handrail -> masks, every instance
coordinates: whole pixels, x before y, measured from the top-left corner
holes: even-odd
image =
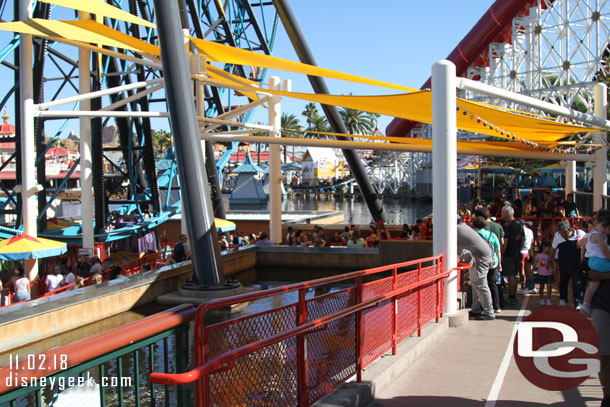
[[[266,297],[283,293],[294,291],[305,288],[311,288],[336,282],[364,276],[388,270],[388,266],[377,267],[319,279],[282,286],[256,292],[243,294],[231,297],[217,299],[204,302],[198,307],[196,325],[202,325],[205,313],[210,310],[248,301],[252,301]],[[392,267],[401,268],[411,266],[430,261],[437,261],[444,256],[441,255],[395,264]],[[195,331],[195,343],[199,343],[197,340],[203,339],[200,332]]]
[[[16,366],[6,366],[0,367],[0,394],[19,387],[17,383],[22,383],[25,377],[29,383],[33,378],[44,377],[60,371],[58,364],[53,362],[64,355],[68,355],[68,368],[104,355],[115,350],[147,338],[153,335],[173,328],[193,320],[195,316],[196,310],[193,305],[184,304],[174,308],[74,342],[43,353],[36,360],[37,369],[29,369],[27,360],[22,361]],[[13,386],[7,385],[7,377],[14,375],[17,371],[19,375],[19,381]]]
[[[337,319],[366,310],[390,298],[400,297],[413,290],[431,284],[448,276],[454,271],[470,268],[469,264],[459,264],[457,267],[413,283],[399,289],[396,289],[363,302],[322,317],[252,343],[247,344],[228,352],[222,354],[206,362],[199,357],[196,363],[202,363],[190,371],[172,374],[153,372],[150,376],[151,384],[180,385],[196,381],[211,373],[218,372],[218,368],[228,363],[230,365],[236,359],[247,354],[295,336],[310,333]],[[263,297],[286,292],[296,289],[308,288],[356,277],[360,277],[381,271],[388,271],[387,266],[383,266],[338,276],[329,277],[304,283],[299,283],[262,292],[238,296],[243,300]],[[235,298],[214,300],[203,304],[198,308],[197,318],[198,322],[207,310],[232,303],[241,302]],[[433,260],[437,261],[436,267],[442,267],[443,261],[442,255],[429,258],[393,265],[392,269],[419,264]],[[196,346],[201,346],[202,329],[196,329]]]
[[[447,271],[408,285],[399,289],[394,290],[361,303],[322,317],[310,322],[295,327],[274,335],[246,345],[218,356],[201,365],[196,367],[188,372],[174,374],[153,372],[150,376],[150,381],[155,384],[176,385],[188,384],[200,379],[205,375],[211,373],[216,368],[222,365],[254,351],[282,341],[296,335],[305,333],[310,330],[351,314],[370,308],[385,300],[401,295],[420,287],[431,284],[438,280],[446,277],[456,269],[452,269]]]

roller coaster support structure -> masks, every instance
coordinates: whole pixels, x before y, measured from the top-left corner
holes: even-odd
[[[375,222],[387,220],[380,201],[377,196],[377,192],[370,181],[360,160],[355,150],[347,149],[342,149],[344,156],[350,167],[351,171],[359,186],[361,192]],[[287,32],[295,50],[301,62],[316,66],[316,62],[311,52],[288,3],[286,0],[273,0],[274,5]],[[335,133],[349,134],[342,120],[338,111],[334,106],[322,105],[325,114],[331,127]],[[315,92],[319,94],[330,94],[324,80],[320,77],[308,76],[310,82]],[[349,137],[336,137],[341,140],[349,140]]]
[[[188,230],[191,241],[192,264],[200,285],[219,286],[224,279],[213,218],[212,204],[209,194],[206,193],[207,183],[201,181],[208,179],[203,159],[196,113],[189,81],[183,80],[190,77],[190,71],[186,54],[182,29],[180,22],[178,3],[164,0],[154,0],[164,76],[172,131],[174,139],[181,190]]]

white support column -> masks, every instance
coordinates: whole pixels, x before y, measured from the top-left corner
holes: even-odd
[[[282,242],[281,203],[281,146],[277,144],[269,145],[270,155],[269,179],[270,191],[269,197],[270,225],[270,239],[273,244],[279,244]],[[281,97],[277,96],[272,96],[269,102],[269,125],[272,127],[273,131],[269,133],[269,137],[279,138],[281,129]],[[275,76],[269,79],[269,88],[273,90],[280,90],[280,78]],[[284,81],[283,85],[285,91],[290,91],[291,84],[290,81]]]
[[[566,172],[565,189],[566,195],[572,193],[576,192],[576,162],[572,160],[567,161],[565,166],[566,168]]]
[[[91,118],[83,117],[79,118],[80,130],[80,169],[81,191],[82,236],[82,249],[94,249],[94,230],[93,225],[94,221],[93,198],[92,159]],[[91,92],[90,61],[90,51],[81,47],[79,50],[79,92],[81,95]],[[81,111],[91,111],[91,104],[89,98],[81,101],[79,106]],[[90,20],[89,13],[79,11],[79,20]]]
[[[606,132],[596,132],[594,135],[594,143],[598,145],[604,146],[597,149],[595,153],[594,165],[593,196],[593,210],[596,211],[603,208],[603,195],[607,194],[607,165],[608,165],[606,144],[607,140]],[[594,116],[604,119],[607,119],[607,85],[599,83],[594,86]]]
[[[454,64],[449,61],[443,60],[434,64],[432,68],[432,135],[433,149],[432,153],[433,201],[434,230],[433,239],[433,255],[445,254],[445,271],[457,266],[457,226],[456,222],[457,210],[457,136],[456,113],[456,69]],[[449,315],[457,313],[457,272],[453,272],[445,281],[445,313]]]
[[[36,154],[35,149],[33,88],[32,65],[32,36],[27,34],[20,34],[20,85],[21,125],[21,152],[22,182],[21,186],[22,212],[24,233],[33,237],[37,237],[37,218],[38,212],[37,208],[35,166]],[[37,260],[26,260],[25,265],[25,270],[30,280],[36,278],[38,274]],[[19,14],[22,21],[30,20],[29,0],[19,0]]]

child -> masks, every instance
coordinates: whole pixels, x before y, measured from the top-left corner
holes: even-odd
[[[589,257],[588,265],[589,269],[598,272],[606,272],[610,271],[610,249],[607,243],[607,235],[610,234],[610,211],[606,210],[599,210],[594,217],[595,228],[590,234],[586,246],[585,257]],[[590,303],[600,285],[600,281],[591,281],[585,292],[583,304],[579,310],[589,317],[591,313],[591,307]]]
[[[551,298],[552,284],[554,281],[554,277],[551,264],[550,263],[550,254],[552,249],[552,245],[550,241],[546,240],[541,243],[541,252],[535,255],[534,263],[534,267],[538,272],[535,278],[535,283],[539,284],[540,305],[551,305]],[[546,301],[544,297],[545,286],[547,290]]]

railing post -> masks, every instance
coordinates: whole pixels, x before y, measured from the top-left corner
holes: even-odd
[[[362,330],[363,326],[362,319],[362,311],[357,311],[356,316],[356,327],[355,331],[356,335],[356,347],[357,359],[356,364],[357,378],[357,382],[362,382],[362,372],[363,360],[362,353],[363,341]],[[359,304],[362,302],[362,277],[358,276],[356,279],[356,303]]]
[[[297,339],[298,365],[298,407],[304,407],[309,405],[309,380],[308,363],[307,340],[306,334],[298,334]],[[304,325],[307,321],[307,305],[305,299],[306,288],[300,288],[298,294],[297,317],[297,325]]]
[[[421,286],[417,288],[418,303],[417,320],[418,336],[422,336],[422,326],[421,322],[422,318],[422,297],[421,292],[422,288]],[[422,273],[422,269],[421,262],[419,262],[418,265],[418,283],[421,282]]]
[[[188,324],[179,325],[175,330],[175,350],[176,372],[184,372],[188,370],[189,341],[188,328]],[[192,387],[192,383],[190,384],[177,386],[177,405],[182,406],[187,406],[190,402],[190,395]]]
[[[392,296],[392,308],[393,312],[392,319],[392,354],[396,356],[397,350],[397,329],[398,307],[398,302],[396,296]],[[397,269],[395,266],[393,269],[392,289],[394,292],[397,288]]]
[[[440,309],[440,317],[442,318],[444,314],[444,309],[445,287],[445,279],[440,280],[440,288],[441,292],[440,297],[438,301],[438,305]],[[442,255],[437,261],[437,272],[442,273],[444,270],[444,258]],[[461,278],[461,271],[458,270],[456,276],[459,276],[458,280],[457,289],[459,290]],[[439,267],[440,264],[440,269]],[[438,318],[437,321],[438,323]]]
[[[440,308],[440,298],[445,298],[443,297],[445,296],[441,297],[443,284],[442,284],[440,279],[435,281],[435,286],[436,290],[435,311],[435,322],[438,323],[439,321],[439,315],[441,311]],[[436,261],[436,273],[437,275],[442,273],[442,271],[439,271],[439,267],[438,267],[440,263],[438,259]]]
[[[200,320],[200,316],[197,316],[194,326],[194,348],[195,366],[199,366],[203,365],[208,357],[207,350],[208,350],[207,343],[207,335],[204,335],[203,324]],[[196,406],[201,407],[209,405],[207,388],[208,390],[208,377],[207,375],[196,381],[195,385],[196,389],[195,400],[196,398]],[[202,317],[201,321],[203,321]]]

